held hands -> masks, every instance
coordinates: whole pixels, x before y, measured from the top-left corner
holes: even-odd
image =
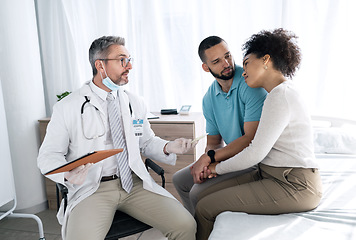
[[[206,179],[211,173],[208,167],[211,161],[209,156],[206,155],[208,154],[204,154],[190,167],[191,173],[192,177],[193,175],[194,183],[195,183],[199,184],[205,181]]]
[[[84,183],[85,180],[90,167],[94,164],[92,163],[88,163],[84,165],[82,165],[80,166],[75,168],[70,171],[65,173],[64,176],[65,179],[72,184],[80,185]]]
[[[165,147],[165,151],[168,153],[183,154],[189,151],[190,149],[195,147],[197,143],[197,142],[192,143],[192,141],[191,139],[179,138],[178,139],[168,142]]]
[[[202,183],[208,179],[208,178],[212,178],[217,176],[217,174],[215,169],[216,165],[220,162],[217,162],[210,164],[211,161],[209,156],[206,155],[208,154],[203,154],[190,168],[194,181],[194,183],[198,184]]]

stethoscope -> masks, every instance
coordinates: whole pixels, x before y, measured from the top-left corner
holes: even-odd
[[[92,104],[90,104],[90,98],[89,100],[88,96],[84,96],[85,98],[85,102],[82,104],[81,109],[81,122],[83,134],[86,139],[89,140],[95,139],[101,137],[105,135],[105,127],[104,122],[100,114],[100,113],[99,109]],[[84,123],[83,118],[84,108],[87,103],[91,105],[95,108],[98,118],[100,118],[101,121],[100,121],[103,131],[103,132],[98,134],[91,137],[92,136],[87,136],[84,129]],[[131,117],[132,115],[132,108],[130,103],[129,102],[129,106]]]
[[[81,122],[83,134],[86,139],[89,140],[95,139],[100,137],[104,136],[105,132],[105,127],[104,122],[100,114],[100,112],[98,108],[91,104],[90,103],[90,98],[89,100],[88,96],[84,96],[85,98],[85,102],[82,104],[81,109]],[[101,121],[100,121],[103,132],[93,136],[87,136],[84,129],[84,123],[83,118],[84,108],[87,103],[88,103],[94,107],[97,113],[98,119],[99,117]]]

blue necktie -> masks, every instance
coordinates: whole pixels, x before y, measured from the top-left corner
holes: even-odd
[[[124,190],[128,193],[130,192],[133,186],[133,183],[131,174],[131,170],[128,163],[128,157],[126,143],[121,124],[120,116],[116,105],[112,93],[109,93],[107,97],[108,105],[108,111],[110,128],[113,141],[114,148],[123,148],[123,152],[116,154],[122,186]]]

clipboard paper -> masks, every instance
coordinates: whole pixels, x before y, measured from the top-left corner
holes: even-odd
[[[115,149],[105,150],[95,151],[87,154],[79,158],[65,164],[46,173],[44,174],[47,175],[54,174],[69,171],[79,166],[89,163],[96,163],[102,160],[111,156],[119,153],[123,151],[122,147],[119,149]]]

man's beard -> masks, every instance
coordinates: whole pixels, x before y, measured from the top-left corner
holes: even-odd
[[[126,85],[129,81],[128,76],[127,79],[124,79],[122,76],[127,73],[129,73],[129,71],[124,71],[126,72],[123,72],[118,80],[114,82],[113,80],[113,82],[119,86],[121,86]]]
[[[218,74],[214,72],[209,68],[211,74],[216,78],[223,80],[229,80],[233,78],[235,74],[235,70],[234,67],[230,66],[228,67],[223,69],[223,71],[219,74]],[[232,70],[230,74],[228,75],[224,75],[221,73],[227,69],[231,69]]]

